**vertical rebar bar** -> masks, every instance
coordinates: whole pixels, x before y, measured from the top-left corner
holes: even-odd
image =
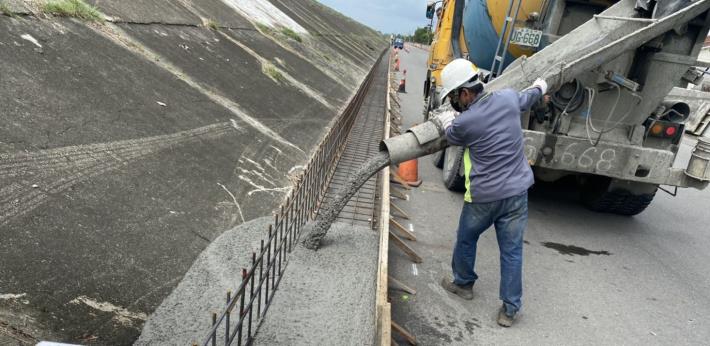
[[[276,246],[277,246],[278,252],[278,271],[279,275],[281,274],[282,262],[283,239],[283,225],[284,227],[283,214],[284,209],[282,205],[281,209],[281,213],[280,215],[281,221],[277,226],[277,236],[278,242]]]
[[[294,219],[296,208],[296,200],[294,196],[294,194],[292,194],[290,198],[291,200],[291,207],[288,212],[290,222],[289,223],[288,229],[289,247],[288,251],[290,254],[292,250],[293,238],[293,234],[296,222],[295,221],[295,217]]]
[[[242,345],[242,336],[244,321],[243,316],[244,318],[244,306],[245,294],[245,290],[242,290],[242,294],[240,296],[239,319],[242,322],[238,324],[238,338],[237,345],[240,346]],[[243,282],[248,279],[247,278],[247,269],[243,268],[242,269],[242,282]],[[246,286],[242,286],[245,288],[246,290]]]
[[[272,269],[271,276],[272,274],[271,281],[271,297],[268,298],[270,302],[274,294],[276,281],[276,267],[277,253],[276,255],[277,247],[278,229],[274,230],[273,242],[274,250],[273,248],[272,259],[272,263],[271,265]]]
[[[255,276],[253,272],[249,278],[251,282],[250,287],[250,303],[248,309],[248,330],[247,339],[250,339],[252,335],[252,318],[254,290],[255,280],[254,281]],[[252,251],[252,263],[251,268],[255,268],[256,260],[256,253]]]
[[[291,195],[290,193],[286,200],[286,204],[285,215],[283,215],[285,221],[284,222],[284,232],[285,238],[284,238],[286,249],[287,247],[287,252],[290,253],[290,234],[289,236],[290,224],[292,223],[291,216],[291,209],[292,211],[293,207],[291,204],[292,200],[291,199]]]
[[[269,241],[267,247],[267,262],[266,285],[266,289],[264,300],[265,304],[264,302],[265,308],[268,304],[269,300],[269,295],[270,285],[269,287],[271,268],[272,263],[271,252],[271,244],[273,243],[272,226],[273,225],[269,225],[268,232]]]
[[[212,334],[211,336],[212,346],[216,346],[217,338],[216,329]],[[216,326],[217,320],[217,313],[212,313],[212,326],[213,328]]]
[[[264,280],[263,277],[264,252],[264,241],[265,240],[261,239],[260,244],[260,254],[261,258],[259,262],[259,281],[260,287],[258,291],[257,308],[257,319],[261,318],[261,314],[262,292],[263,286],[262,284]],[[266,285],[268,291],[268,280]]]
[[[231,310],[229,306],[231,302],[231,290],[227,290],[227,308],[225,316],[225,346],[227,346],[231,343],[229,341],[230,331],[230,320]]]

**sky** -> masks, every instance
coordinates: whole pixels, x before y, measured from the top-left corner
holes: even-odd
[[[429,24],[429,20],[425,16],[427,0],[317,0],[320,2],[370,27],[383,33],[389,33],[412,34],[417,27],[422,27]]]

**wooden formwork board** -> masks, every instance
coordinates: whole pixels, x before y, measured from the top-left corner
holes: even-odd
[[[381,196],[379,238],[379,249],[375,308],[376,316],[376,339],[375,344],[381,346],[388,346],[391,342],[391,306],[388,300],[388,261],[389,245],[390,187],[390,169],[387,167],[382,170],[380,175],[381,179]],[[389,138],[391,122],[391,113],[390,95],[387,91],[386,104],[384,118],[384,139]],[[391,68],[388,68],[388,84],[391,79]],[[391,67],[391,55],[389,63]]]

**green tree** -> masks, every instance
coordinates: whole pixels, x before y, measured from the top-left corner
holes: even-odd
[[[416,29],[412,38],[412,41],[416,43],[427,44],[429,44],[432,37],[432,33],[430,32],[428,27],[424,26],[426,27],[420,27]]]

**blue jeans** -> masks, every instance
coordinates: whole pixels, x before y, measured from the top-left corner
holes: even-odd
[[[454,276],[454,283],[460,286],[472,285],[478,278],[474,270],[478,240],[481,234],[494,224],[500,252],[500,299],[505,303],[506,313],[511,317],[521,308],[522,284],[523,235],[527,225],[528,213],[528,199],[527,192],[520,195],[489,203],[464,203],[457,232],[457,238],[452,260],[452,268]]]

